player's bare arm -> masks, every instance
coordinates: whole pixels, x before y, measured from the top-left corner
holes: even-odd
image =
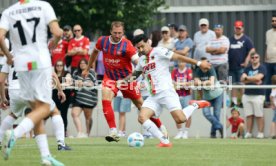
[[[56,73],[54,72],[53,71],[52,76],[55,83],[56,83],[56,87],[58,91],[58,97],[61,101],[61,103],[65,102],[66,100],[66,96],[63,91],[62,88],[61,84]]]
[[[1,106],[0,106],[2,109],[6,109],[8,104],[8,101],[6,97],[5,88],[5,82],[7,77],[7,73],[2,73],[1,71],[0,76],[0,88],[1,102]]]
[[[62,37],[63,33],[63,31],[59,26],[59,25],[57,21],[53,21],[49,23],[50,30],[53,35],[53,37],[51,43],[49,47],[52,49],[55,48]]]
[[[198,61],[194,59],[184,56],[180,55],[181,54],[174,53],[172,57],[172,60],[183,61],[187,63],[188,63],[199,66],[202,69],[209,69],[211,68],[211,64],[207,61],[206,60],[202,61]]]
[[[86,70],[83,70],[82,75],[83,76],[85,76],[85,78],[88,74],[91,67],[92,67],[96,60],[98,56],[99,50],[98,50],[95,48],[94,48],[88,62],[88,66]]]
[[[4,54],[7,58],[7,62],[10,66],[13,62],[12,61],[13,57],[11,53],[9,51],[8,47],[6,45],[5,41],[5,37],[7,33],[7,31],[3,29],[0,29],[0,45],[1,49],[4,53]]]

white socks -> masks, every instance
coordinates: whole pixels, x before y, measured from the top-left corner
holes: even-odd
[[[53,127],[57,142],[62,145],[65,145],[64,140],[65,140],[64,135],[65,134],[64,131],[64,125],[61,115],[56,115],[52,117],[52,123]]]
[[[5,133],[5,131],[12,128],[13,124],[16,119],[9,115],[8,116],[7,115],[3,121],[2,121],[0,129],[0,142],[2,142],[4,133]]]
[[[42,159],[44,157],[46,157],[50,155],[50,153],[48,143],[46,134],[42,134],[38,135],[35,137],[38,147],[40,151]]]
[[[21,138],[25,133],[29,133],[34,127],[34,122],[33,124],[32,120],[27,117],[25,118],[24,118],[20,124],[14,129],[14,134],[16,138]]]
[[[152,121],[148,119],[148,120],[145,121],[142,125],[145,130],[149,132],[155,137],[159,139],[162,143],[167,144],[169,143],[169,141],[162,133]]]
[[[189,119],[189,118],[192,114],[198,107],[198,105],[194,104],[196,105],[190,105],[186,107],[182,110],[187,120]]]

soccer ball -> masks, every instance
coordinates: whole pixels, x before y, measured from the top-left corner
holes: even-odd
[[[142,147],[144,144],[144,139],[143,135],[137,132],[133,132],[135,133],[130,134],[127,139],[127,142],[130,147]]]

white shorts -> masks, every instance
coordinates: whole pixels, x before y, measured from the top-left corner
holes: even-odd
[[[176,110],[180,110],[182,109],[179,98],[178,94],[176,93],[174,89],[169,89],[162,91],[157,94],[153,96],[149,96],[144,102],[142,106],[150,109],[154,111],[156,117],[158,117],[161,115],[162,111],[162,107],[164,107],[164,106],[171,112]]]
[[[29,107],[29,103],[21,99],[19,95],[20,95],[20,90],[16,89],[10,89],[8,90],[10,101],[9,100],[10,104],[10,109],[13,114],[17,117],[20,117],[24,115],[24,112],[27,107]]]
[[[10,102],[9,100],[10,104],[10,109],[13,114],[17,117],[19,118],[20,117],[25,115],[25,110],[26,108],[30,108],[29,102],[22,100],[22,98],[20,98],[20,90],[16,89],[17,90],[13,89],[9,89],[9,94]],[[54,110],[56,106],[55,102],[52,100],[51,99],[50,107],[50,111],[54,111]]]
[[[244,109],[245,116],[249,116],[253,115],[257,117],[263,117],[263,106],[265,98],[265,96],[261,95],[243,95],[242,97],[242,101]]]
[[[52,70],[50,66],[49,68],[30,71],[21,71],[17,72],[20,85],[21,92],[20,93],[20,98],[21,98],[26,101],[38,101],[36,100],[46,103],[51,104],[52,100]]]

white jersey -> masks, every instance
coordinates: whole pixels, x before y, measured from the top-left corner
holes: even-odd
[[[6,61],[6,57],[4,58],[5,60],[5,62],[1,70],[1,73],[7,73],[8,75],[8,89],[9,89],[16,90],[14,89],[19,90],[20,88],[20,86],[17,74],[14,69],[14,67],[7,64]]]
[[[139,58],[139,61],[137,67],[136,65],[136,70],[139,71],[143,71],[147,80],[149,87],[148,89],[152,95],[154,95],[164,90],[173,88],[173,83],[169,69],[170,60],[171,60],[173,54],[174,53],[166,48],[160,47],[155,47],[150,51],[148,55],[144,55]]]
[[[51,67],[51,62],[50,55],[47,44],[47,27],[50,22],[57,20],[56,16],[53,9],[49,3],[44,1],[32,0],[27,0],[30,2],[22,3],[18,2],[13,5],[4,11],[1,18],[0,24],[0,28],[9,31],[11,42],[13,47],[14,57],[14,63],[16,71],[25,71],[39,69],[47,68]]]

